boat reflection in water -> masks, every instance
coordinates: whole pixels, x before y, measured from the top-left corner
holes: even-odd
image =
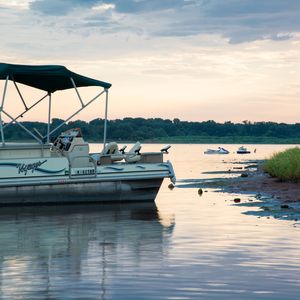
[[[162,216],[154,203],[141,203],[137,204],[117,205],[64,206],[1,208],[0,219],[0,299],[107,299],[112,297],[121,297],[134,281],[130,280],[153,266],[160,266],[168,248],[169,238],[173,231],[175,224],[173,216]]]

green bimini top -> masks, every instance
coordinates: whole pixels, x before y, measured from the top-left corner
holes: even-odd
[[[42,65],[38,66],[26,65],[20,65],[12,64],[0,63],[0,80],[8,78],[16,82],[39,89],[52,93],[58,90],[63,90],[67,89],[74,88],[71,79],[72,78],[76,86],[76,87],[99,86],[108,89],[111,87],[111,84],[80,75],[69,70],[66,67],[58,65]]]

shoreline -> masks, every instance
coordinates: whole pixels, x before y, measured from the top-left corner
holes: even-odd
[[[300,183],[285,182],[279,181],[279,179],[273,178],[262,170],[263,161],[256,162],[257,168],[254,170],[250,170],[249,167],[255,163],[249,161],[241,171],[240,169],[240,176],[225,179],[222,185],[215,184],[218,189],[223,192],[236,193],[247,193],[266,194],[273,198],[277,199],[283,202],[300,202]],[[246,177],[242,177],[242,174],[246,174]]]

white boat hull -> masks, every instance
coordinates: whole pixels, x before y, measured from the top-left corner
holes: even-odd
[[[55,204],[78,203],[113,202],[129,202],[154,201],[162,182],[165,177],[174,177],[172,166],[168,161],[167,163],[151,164],[118,164],[114,166],[102,166],[97,168],[97,174],[82,174],[71,176],[67,175],[57,176],[52,175],[35,177],[26,175],[19,174],[19,178],[0,179],[0,205],[12,205]]]
[[[163,180],[161,177],[157,179],[127,180],[118,180],[105,182],[101,181],[86,182],[84,181],[68,182],[57,184],[53,183],[49,184],[44,184],[13,186],[0,187],[0,205],[6,205],[55,204],[78,203],[112,202],[129,202],[154,201]]]
[[[229,151],[221,147],[217,148],[219,149],[208,149],[203,153],[206,154],[229,154]]]

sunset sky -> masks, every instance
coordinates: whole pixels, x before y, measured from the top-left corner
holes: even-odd
[[[0,23],[1,29],[0,62],[23,64],[61,64],[78,73],[112,83],[110,94],[109,119],[128,117],[155,117],[196,121],[210,120],[240,122],[244,120],[285,122],[290,123],[300,122],[300,1],[296,0],[110,0],[103,1],[90,0],[0,0]],[[55,116],[64,117],[67,112],[72,112],[71,105],[77,105],[76,94],[72,91],[57,94],[57,101],[54,105]],[[95,105],[77,117],[88,121],[97,117],[103,117],[103,102]],[[46,121],[46,115],[37,109],[26,119]],[[8,105],[11,112],[15,112],[16,103],[20,103],[15,94],[11,92]],[[22,87],[28,98],[38,96],[37,91],[30,91]],[[87,100],[91,93],[84,91]],[[59,94],[63,99],[59,100]]]

